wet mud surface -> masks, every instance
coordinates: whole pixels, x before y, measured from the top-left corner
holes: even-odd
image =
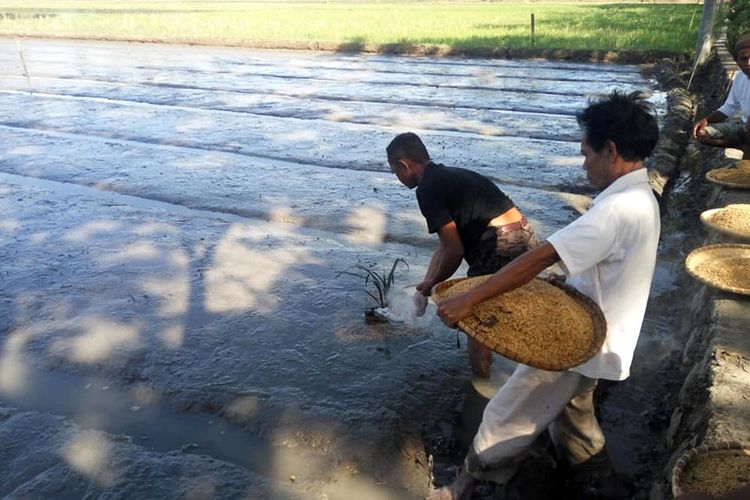
[[[394,134],[411,129],[422,136],[436,161],[475,169],[495,179],[545,236],[574,219],[590,190],[580,167],[578,132],[573,113],[599,92],[654,88],[633,66],[323,54],[25,40],[22,47],[30,78],[24,76],[15,43],[0,39],[0,256],[4,262],[0,287],[0,495],[79,496],[112,490],[125,497],[353,498],[419,498],[428,490],[432,455],[444,458],[437,470],[447,470],[455,440],[454,423],[468,373],[464,341],[457,350],[455,334],[430,315],[415,325],[367,325],[361,319],[367,303],[362,279],[338,273],[357,265],[388,267],[399,256],[410,264],[396,275],[400,286],[418,281],[425,271],[435,240],[428,235],[413,195],[389,173],[383,150]],[[671,354],[668,323],[658,305],[648,319],[631,381],[608,392],[602,420],[616,452],[615,463],[628,474],[638,474],[643,437],[627,410],[646,393],[662,358]],[[667,257],[657,270],[656,298],[674,292],[674,262]]]

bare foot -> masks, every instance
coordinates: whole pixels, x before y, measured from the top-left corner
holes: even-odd
[[[473,490],[474,480],[472,476],[462,468],[461,472],[454,482],[449,485],[434,489],[428,495],[428,500],[468,500],[470,497]]]

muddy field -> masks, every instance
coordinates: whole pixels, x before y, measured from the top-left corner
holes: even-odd
[[[407,285],[421,279],[436,240],[427,234],[413,195],[388,170],[383,150],[393,135],[410,129],[420,134],[436,161],[471,168],[495,179],[545,236],[574,219],[591,192],[582,172],[575,114],[591,97],[613,90],[653,90],[655,84],[628,66],[374,56],[23,40],[23,60],[14,41],[0,39],[0,257],[0,496],[65,498],[108,492],[122,498],[150,497],[353,498],[418,498],[427,491],[434,459],[445,472],[455,458],[453,423],[469,376],[464,342],[431,315],[413,325],[365,325],[363,280],[339,272],[360,264],[384,271],[399,256],[410,264],[397,273],[397,284]],[[653,447],[644,400],[654,399],[655,376],[675,351],[666,299],[678,289],[676,273],[681,264],[666,233],[646,324],[630,380],[611,389],[600,411],[616,466],[638,483]],[[664,95],[655,91],[652,100],[663,113]]]

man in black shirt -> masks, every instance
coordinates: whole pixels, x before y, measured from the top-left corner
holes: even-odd
[[[417,135],[409,132],[396,136],[387,147],[388,161],[392,171],[405,186],[411,189],[415,188],[419,207],[427,222],[429,233],[438,233],[439,245],[433,255],[424,279],[418,284],[415,299],[422,313],[432,289],[437,284],[451,277],[465,258],[469,266],[467,276],[474,276],[493,273],[522,253],[538,244],[534,231],[510,199],[489,178],[465,169],[448,167],[432,162],[425,146]],[[470,337],[469,352],[472,369],[476,376],[488,378],[492,352]]]

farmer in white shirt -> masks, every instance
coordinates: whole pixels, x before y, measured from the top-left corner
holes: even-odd
[[[657,122],[639,93],[624,95],[615,92],[600,102],[592,104],[576,116],[582,128],[581,150],[584,169],[591,184],[601,191],[586,213],[548,238],[546,242],[518,257],[486,281],[460,295],[440,302],[437,312],[446,324],[453,325],[468,315],[476,304],[493,296],[510,291],[528,282],[551,265],[559,263],[568,277],[567,283],[598,303],[606,319],[607,335],[601,350],[590,360],[568,371],[550,372],[519,364],[514,373],[489,402],[462,471],[455,483],[431,492],[431,498],[459,498],[472,489],[474,478],[488,479],[503,484],[513,475],[518,461],[541,433],[548,428],[559,453],[569,462],[573,471],[586,471],[588,464],[602,464],[594,476],[581,474],[580,491],[606,492],[614,476],[604,448],[605,440],[594,413],[593,392],[599,378],[617,381],[627,378],[646,308],[655,264],[660,228],[659,208],[650,187],[643,161],[654,150],[658,137]]]
[[[728,96],[725,102],[718,110],[714,111],[694,124],[693,129],[693,137],[703,144],[720,147],[738,149],[742,150],[744,159],[750,158],[750,109],[750,31],[741,36],[735,44],[733,53],[735,60],[741,71],[736,73]],[[739,122],[734,116],[739,112]]]

